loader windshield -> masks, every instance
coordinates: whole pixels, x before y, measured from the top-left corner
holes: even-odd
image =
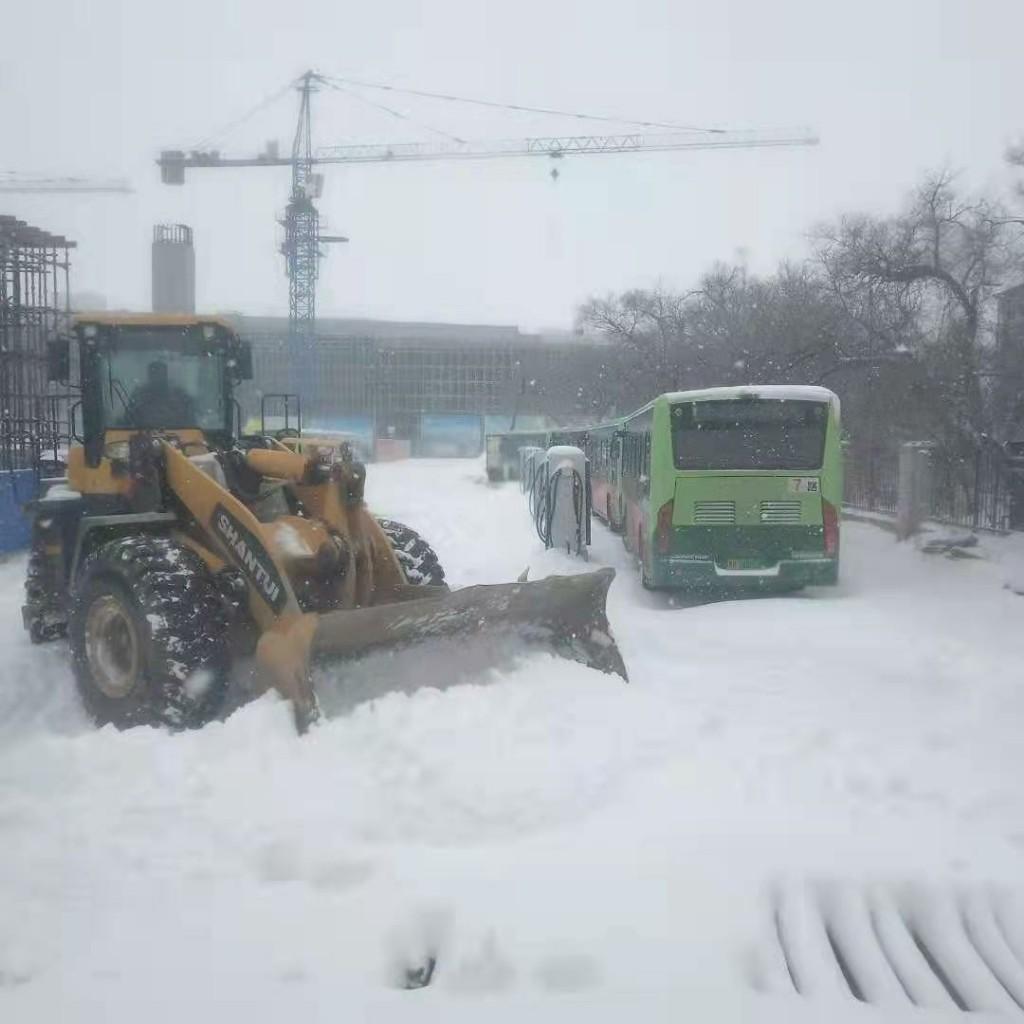
[[[148,429],[197,428],[217,431],[224,429],[229,420],[224,376],[224,351],[191,329],[142,329],[119,330],[99,352],[98,372],[105,426]]]

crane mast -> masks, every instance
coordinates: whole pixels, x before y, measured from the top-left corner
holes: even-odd
[[[320,176],[313,173],[311,95],[315,90],[315,75],[308,71],[300,80],[300,110],[293,143],[291,160],[292,176],[291,192],[282,223],[285,235],[281,251],[284,256],[289,284],[289,344],[297,374],[296,389],[301,395],[312,379],[313,350],[315,342],[316,286],[320,253],[319,214],[314,202],[320,193]]]

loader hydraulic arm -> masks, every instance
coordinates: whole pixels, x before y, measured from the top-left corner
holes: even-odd
[[[247,452],[245,460],[248,467],[259,475],[288,481],[299,487],[309,488],[331,481],[340,485],[340,494],[346,505],[362,504],[366,469],[362,463],[350,460],[325,464],[315,457],[292,451],[283,447],[276,449],[253,449]]]
[[[300,615],[301,610],[284,568],[278,565],[262,540],[262,526],[248,507],[211,476],[204,472],[170,443],[162,441],[168,487],[190,513],[202,534],[202,539],[241,571],[248,585],[250,611],[261,629],[271,628],[279,618]]]
[[[272,686],[293,703],[297,726],[302,732],[318,714],[308,670],[309,653],[318,616],[302,612],[285,570],[277,564],[262,539],[261,525],[251,511],[213,478],[197,467],[173,445],[162,441],[168,486],[192,516],[202,535],[202,542],[225,557],[226,561],[240,571],[246,583],[249,611],[262,633],[257,646],[257,664],[261,668],[265,687]]]
[[[273,449],[256,448],[247,452],[245,460],[249,468],[262,476],[285,480],[295,483],[310,483],[314,477],[315,464],[304,455],[282,447]]]

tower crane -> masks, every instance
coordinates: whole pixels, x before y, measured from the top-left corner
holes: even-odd
[[[347,241],[345,237],[321,234],[315,201],[321,197],[323,176],[314,170],[323,165],[497,159],[536,157],[556,161],[569,156],[703,149],[815,146],[819,140],[811,131],[790,131],[699,129],[578,114],[571,117],[678,130],[621,134],[544,136],[534,138],[469,141],[449,136],[446,142],[348,145],[313,149],[311,96],[323,86],[339,89],[340,81],[309,70],[291,84],[300,93],[299,114],[290,156],[281,156],[273,145],[254,157],[224,157],[216,149],[163,150],[157,161],[164,184],[184,185],[186,170],[288,166],[292,173],[291,191],[282,222],[286,236],[281,247],[289,283],[289,344],[298,378],[296,390],[302,393],[307,382],[312,380],[312,351],[315,338],[316,284],[322,245]],[[567,112],[505,105],[393,87],[368,85],[415,95],[537,113],[563,115]],[[557,167],[552,167],[552,177],[558,177]]]
[[[68,193],[91,194],[130,194],[133,190],[127,181],[116,179],[93,179],[78,177],[33,177],[12,172],[0,172],[0,193],[41,194],[59,194]]]

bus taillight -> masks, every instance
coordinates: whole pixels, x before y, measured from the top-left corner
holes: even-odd
[[[673,501],[669,500],[658,510],[656,532],[656,547],[659,554],[670,554],[673,531],[672,521],[673,513]]]
[[[822,514],[824,541],[824,550],[826,555],[833,556],[838,555],[839,539],[839,527],[838,510],[836,506],[822,498]]]

